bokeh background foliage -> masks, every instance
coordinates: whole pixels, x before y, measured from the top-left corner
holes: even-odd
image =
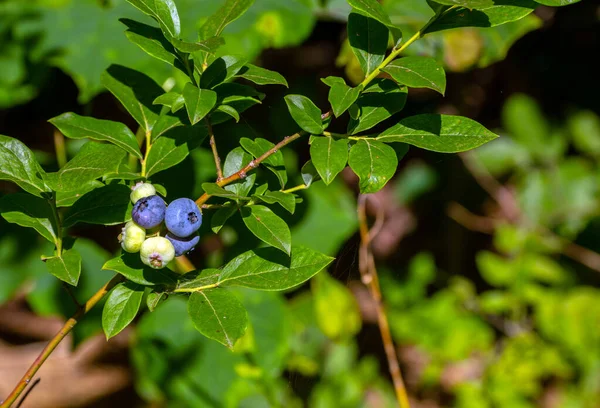
[[[600,402],[600,342],[599,241],[600,123],[592,56],[598,48],[598,7],[586,0],[572,7],[553,9],[541,7],[522,19],[497,27],[460,28],[428,35],[409,49],[409,54],[435,56],[449,73],[446,99],[426,90],[412,94],[404,112],[431,111],[457,113],[479,120],[502,136],[471,154],[453,157],[411,149],[402,160],[399,173],[380,195],[389,225],[373,245],[380,267],[382,289],[413,406],[496,407],[596,407]],[[119,393],[91,397],[78,405],[117,403],[144,406],[285,407],[392,407],[395,403],[368,297],[358,282],[355,193],[357,180],[347,175],[326,187],[319,181],[304,192],[295,217],[280,213],[291,225],[295,244],[307,245],[338,259],[301,290],[285,294],[239,290],[236,294],[249,312],[250,328],[232,352],[199,334],[186,317],[184,301],[170,298],[153,312],[143,314],[126,336],[130,346],[109,363],[133,375],[120,386]],[[175,70],[150,58],[126,39],[120,18],[140,18],[139,13],[123,0],[0,1],[0,133],[14,135],[29,144],[45,169],[56,169],[51,127],[43,122],[67,110],[125,121],[130,120],[100,85],[100,74],[113,62],[141,70],[167,89],[185,80]],[[288,78],[291,93],[302,93],[326,104],[326,88],[314,78],[345,74],[349,82],[360,83],[362,73],[345,37],[344,23],[351,8],[342,0],[257,0],[247,14],[227,27],[219,54],[242,54]],[[47,272],[38,255],[53,250],[36,232],[0,221],[0,313],[7,317],[14,306],[40,316],[70,316],[76,308],[60,283]],[[73,296],[87,300],[110,276],[100,266],[115,254],[117,229],[80,226],[75,247],[82,256],[82,276]],[[217,132],[234,136],[219,143],[226,152],[242,137],[277,139],[294,128],[278,90],[270,89],[262,105],[248,111],[240,125],[223,124]],[[214,236],[205,222],[201,248],[192,256],[195,264],[214,268],[258,244],[255,238],[233,222]],[[213,180],[214,168],[209,150],[199,148],[180,164],[153,177],[155,183],[169,185],[169,195],[198,197],[201,183]],[[381,3],[407,39],[434,14],[425,1],[387,0]],[[183,29],[191,41],[204,21],[223,1],[178,0]],[[84,347],[100,332],[101,308],[96,308],[74,329],[74,344]],[[1,352],[13,355],[19,345],[35,336],[15,333],[0,320]],[[301,181],[294,169],[308,157],[308,146],[284,153],[290,178]],[[68,140],[69,157],[81,147],[80,141]],[[15,191],[11,185],[1,183],[2,194]],[[539,1],[554,7],[568,2]]]

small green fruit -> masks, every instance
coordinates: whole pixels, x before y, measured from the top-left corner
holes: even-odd
[[[156,189],[152,184],[143,182],[138,182],[132,187],[132,191],[130,195],[130,199],[134,205],[139,199],[151,196],[156,194]]]
[[[146,238],[146,231],[142,228],[133,222],[129,220],[122,229],[122,231],[119,236],[119,240],[123,249],[128,252],[134,253],[140,251],[142,245]]]
[[[164,237],[157,236],[146,239],[141,246],[140,257],[143,263],[155,269],[160,269],[165,267],[168,263],[174,259],[175,251],[173,244],[169,240]]]

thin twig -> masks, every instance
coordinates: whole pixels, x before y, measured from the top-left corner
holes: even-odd
[[[58,166],[60,168],[64,167],[67,162],[67,155],[64,136],[60,131],[56,129],[53,133],[56,157]]]
[[[459,156],[470,174],[474,177],[476,181],[498,204],[505,217],[512,222],[518,221],[521,216],[517,202],[510,190],[497,181],[492,175],[477,159],[472,153],[461,153]]]
[[[541,226],[536,226],[531,229],[537,233],[544,235],[545,238],[556,242],[561,254],[595,271],[600,272],[600,254],[570,241]],[[470,230],[487,234],[493,234],[498,226],[504,221],[474,214],[458,203],[453,202],[449,206],[447,212],[450,217],[459,224]]]
[[[395,348],[393,342],[386,313],[382,303],[382,299],[374,257],[370,249],[370,242],[373,237],[367,226],[366,213],[365,207],[368,195],[360,195],[358,201],[358,218],[360,230],[361,241],[359,257],[359,268],[363,282],[368,287],[374,302],[377,315],[378,323],[387,359],[389,371],[392,378],[398,403],[401,408],[410,408],[409,402],[405,386],[402,377]],[[381,225],[383,215],[383,211],[380,205],[377,205],[378,213],[376,225]]]
[[[237,172],[227,177],[222,178],[219,182],[218,180],[216,184],[222,187],[240,179],[244,179],[249,172],[257,168],[262,162],[285,146],[303,136],[309,134],[303,130],[292,135],[286,137],[259,157],[251,161],[243,168]],[[196,200],[196,204],[200,207],[212,196],[210,194],[204,193],[201,197]],[[325,120],[331,116],[332,111],[329,111],[321,115],[321,119]]]
[[[302,184],[291,188],[283,190],[281,190],[281,192],[286,193],[291,193],[302,190],[306,189],[310,186],[305,185],[307,184]]]
[[[223,179],[223,174],[221,166],[221,160],[219,156],[216,144],[212,125],[209,119],[207,117],[205,120],[207,126],[210,139],[209,142],[213,155],[216,168],[217,176],[217,183]]]
[[[16,408],[20,408],[26,399],[37,385],[40,383],[41,379],[39,378],[37,378],[32,384],[29,388],[23,395],[21,399],[16,406]]]
[[[42,365],[58,345],[71,331],[82,317],[90,310],[117,284],[124,280],[121,275],[116,275],[97,292],[83,305],[82,305],[72,317],[68,319],[58,333],[51,339],[47,345],[38,356],[17,385],[9,395],[6,400],[1,403],[0,408],[9,408],[17,399],[25,389]]]

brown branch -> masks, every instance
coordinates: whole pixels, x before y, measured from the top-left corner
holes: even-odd
[[[206,117],[205,122],[206,122],[210,139],[209,142],[213,155],[216,168],[217,176],[217,183],[223,179],[223,174],[221,164],[221,160],[218,153],[213,130],[210,120]]]
[[[448,207],[447,212],[448,216],[459,224],[472,231],[488,234],[492,234],[497,226],[498,220],[487,217],[476,215],[472,213],[459,203],[455,202],[451,202]]]
[[[39,369],[46,360],[58,345],[71,331],[83,316],[90,310],[115,286],[125,279],[120,275],[116,275],[78,309],[76,313],[69,319],[65,323],[58,333],[52,338],[30,367],[17,385],[9,395],[6,400],[1,403],[0,408],[9,408],[17,399],[25,389]]]
[[[283,140],[270,149],[258,158],[252,160],[243,168],[237,172],[227,177],[218,180],[216,184],[222,187],[240,179],[244,179],[247,175],[247,173],[257,168],[259,164],[283,147],[307,133],[302,131],[286,137]],[[210,194],[204,193],[201,197],[196,200],[196,204],[200,207],[212,196]]]
[[[367,224],[365,207],[368,195],[360,195],[358,202],[358,217],[360,230],[361,242],[359,256],[359,268],[363,282],[368,288],[373,298],[377,316],[378,323],[388,363],[389,372],[392,378],[398,403],[401,408],[410,408],[409,402],[398,361],[398,359],[392,338],[386,313],[383,305],[376,267],[373,255],[370,249],[370,242],[373,237],[373,230],[369,231]],[[377,205],[378,211],[376,225],[382,225],[383,212],[381,205]]]
[[[545,235],[545,238],[553,240],[558,243],[560,253],[565,256],[595,271],[600,272],[600,255],[596,252],[572,242],[556,234],[547,228],[540,226],[536,226],[533,231]],[[503,221],[474,214],[458,203],[453,202],[449,206],[447,212],[450,218],[469,230],[489,234],[493,234],[495,230]]]
[[[497,203],[507,219],[512,222],[518,221],[521,216],[519,207],[515,198],[510,190],[497,181],[481,163],[477,159],[472,153],[462,153],[458,155],[467,169],[477,182]]]
[[[244,179],[249,172],[257,168],[262,162],[285,146],[308,133],[304,131],[301,131],[286,137],[259,157],[249,162],[245,167],[233,174],[220,180],[217,180],[216,184],[222,187],[240,179]],[[210,194],[204,193],[201,197],[196,200],[196,204],[200,207],[212,196]],[[321,119],[325,120],[332,115],[332,111],[329,111],[321,115]]]

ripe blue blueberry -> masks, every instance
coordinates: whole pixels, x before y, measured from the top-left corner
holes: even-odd
[[[166,205],[163,199],[156,195],[152,195],[152,196],[141,198],[135,204],[132,211],[132,218],[135,223],[142,227],[147,229],[152,228],[160,224],[164,220],[166,208]]]
[[[140,257],[143,263],[155,269],[160,269],[165,267],[169,262],[173,260],[175,254],[174,247],[168,239],[159,236],[148,238],[141,244]]]
[[[194,235],[186,238],[182,238],[175,235],[171,233],[167,233],[166,238],[172,243],[175,250],[175,256],[180,256],[192,251],[199,241],[200,238],[199,235]]]
[[[188,198],[179,198],[170,203],[165,214],[165,223],[167,228],[170,232],[178,237],[187,237],[191,235],[199,229],[202,223],[202,215],[199,208],[194,201]]]

